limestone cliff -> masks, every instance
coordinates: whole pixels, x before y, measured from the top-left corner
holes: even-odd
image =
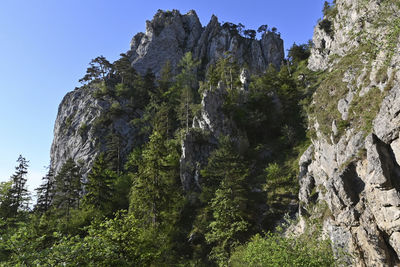
[[[111,135],[117,136],[119,142],[118,147],[122,149],[116,153],[120,154],[122,160],[140,140],[135,138],[137,131],[129,121],[140,116],[140,110],[132,110],[128,104],[128,100],[120,99],[117,101],[109,97],[94,97],[95,93],[99,88],[91,86],[85,86],[76,89],[65,96],[60,105],[54,128],[54,137],[51,149],[51,166],[56,174],[68,158],[72,158],[82,166],[82,172],[86,175],[90,170],[92,164],[97,155],[106,149],[107,143],[112,142]],[[119,110],[113,110],[112,104],[118,103]]]
[[[269,32],[263,34],[261,40],[252,39],[243,37],[236,31],[229,28],[228,24],[221,25],[216,16],[212,16],[211,20],[206,27],[202,27],[198,18],[195,12],[191,11],[184,15],[182,15],[176,10],[166,12],[162,11],[157,12],[152,21],[146,21],[146,32],[135,35],[131,42],[131,48],[129,52],[132,62],[132,66],[140,73],[144,75],[149,68],[158,76],[163,65],[168,61],[175,67],[185,52],[192,52],[195,58],[202,61],[202,65],[206,66],[213,63],[227,52],[231,53],[240,65],[247,64],[249,68],[252,72],[263,72],[270,63],[279,67],[284,57],[283,41],[277,33]]]
[[[355,257],[347,261],[357,266],[397,266],[400,262],[400,154],[399,137],[400,123],[398,115],[400,111],[400,73],[398,67],[400,63],[399,17],[400,6],[397,1],[376,0],[370,1],[337,0],[335,6],[328,10],[315,29],[313,41],[314,45],[308,66],[314,70],[323,71],[321,83],[314,94],[312,107],[309,114],[310,130],[313,135],[312,144],[300,160],[300,213],[303,222],[316,211],[316,207],[326,205],[327,209],[323,224],[323,230],[331,239],[334,245],[341,247]]]

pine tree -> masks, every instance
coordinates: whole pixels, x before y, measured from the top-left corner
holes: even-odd
[[[123,53],[119,55],[121,56],[121,58],[114,62],[113,65],[115,69],[117,74],[121,79],[121,83],[125,84],[129,86],[133,86],[134,84],[135,79],[137,79],[137,74],[135,70],[131,65],[131,63],[128,55]]]
[[[167,61],[161,70],[160,78],[158,81],[159,87],[158,85],[160,96],[161,96],[160,99],[163,99],[165,93],[169,90],[172,85],[173,80],[172,67],[170,61]]]
[[[137,218],[141,219],[146,224],[150,223],[153,227],[170,220],[174,217],[174,208],[177,196],[180,191],[179,180],[179,156],[173,142],[166,142],[164,137],[158,132],[154,131],[150,138],[149,142],[142,153],[142,158],[139,163],[138,170],[133,179],[133,185],[131,193],[131,202],[130,208]]]
[[[18,165],[15,167],[16,171],[11,177],[12,185],[10,190],[11,198],[11,209],[16,213],[20,210],[28,210],[29,206],[30,195],[27,188],[26,184],[27,180],[26,178],[28,165],[29,161],[27,161],[21,154],[17,160]]]
[[[108,79],[114,71],[114,68],[112,64],[103,56],[99,56],[94,59],[93,58],[89,64],[89,67],[86,74],[83,78],[78,81],[82,83],[87,83],[93,81],[101,81],[105,82],[107,77]]]
[[[113,181],[115,178],[116,174],[107,168],[107,163],[105,160],[104,154],[100,154],[95,161],[93,165],[92,169],[87,178],[87,182],[85,185],[86,194],[84,198],[84,202],[86,205],[90,205],[106,213],[108,212],[110,207],[113,194]]]
[[[40,213],[46,212],[50,207],[53,197],[54,174],[53,170],[50,167],[48,171],[48,172],[42,179],[42,184],[36,189],[35,189],[37,193],[37,202],[34,208],[34,210]]]
[[[69,221],[70,213],[71,209],[75,208],[79,208],[80,204],[80,198],[82,194],[82,177],[80,167],[76,165],[73,159],[69,158],[62,167],[59,173],[55,176],[54,200],[52,206],[53,206],[64,215],[66,215]]]
[[[192,106],[194,102],[194,95],[198,86],[198,80],[197,82],[196,72],[199,62],[193,60],[192,55],[189,51],[183,57],[179,63],[178,66],[181,70],[179,74],[176,77],[177,82],[177,86],[179,90],[181,99],[180,101],[179,112],[182,123],[185,127],[187,133],[189,126],[189,122],[193,115],[193,111]]]
[[[225,137],[220,139],[220,147],[210,155],[208,166],[202,172],[205,190],[203,200],[210,204],[209,208],[212,214],[212,218],[208,225],[207,231],[205,235],[207,243],[213,245],[210,258],[225,266],[234,247],[244,240],[249,226],[248,197],[249,188],[247,182],[249,172],[243,160],[235,150],[232,143],[228,138]],[[206,201],[212,196],[210,202]]]
[[[107,164],[108,169],[115,171],[119,175],[122,170],[122,156],[123,140],[120,134],[114,131],[114,132],[110,134],[105,138],[107,138],[106,145],[107,149],[105,154],[104,157]]]

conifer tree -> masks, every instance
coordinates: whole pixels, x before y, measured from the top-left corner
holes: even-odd
[[[53,198],[54,173],[52,169],[50,167],[48,171],[48,172],[42,179],[42,184],[36,189],[35,189],[37,193],[37,201],[34,210],[39,212],[40,213],[46,212],[50,207],[51,202]]]
[[[187,133],[189,126],[189,122],[192,118],[193,114],[192,106],[194,102],[194,93],[197,91],[195,90],[198,86],[198,83],[196,75],[196,71],[199,63],[192,58],[191,52],[187,52],[183,57],[179,63],[178,66],[181,70],[179,74],[176,77],[177,82],[177,86],[179,90],[181,99],[180,101],[179,112],[182,123],[185,127]]]
[[[105,160],[104,154],[103,153],[98,156],[93,165],[92,169],[87,178],[87,182],[85,185],[86,194],[84,198],[84,203],[87,205],[91,205],[100,210],[106,213],[110,207],[113,194],[113,180],[116,175],[111,170],[107,169],[107,163]]]
[[[160,99],[163,99],[164,94],[169,90],[172,85],[173,80],[172,67],[170,61],[167,61],[161,70],[160,78],[158,81],[159,87],[158,85],[160,95],[161,95]]]
[[[30,195],[26,186],[27,178],[26,179],[28,165],[29,161],[27,161],[21,154],[17,160],[18,165],[15,168],[16,172],[11,176],[12,186],[10,190],[11,198],[11,208],[15,213],[19,210],[27,210],[29,205]]]
[[[112,64],[103,56],[99,56],[94,59],[93,58],[89,64],[89,67],[86,74],[83,78],[78,81],[82,83],[87,83],[93,81],[101,81],[105,82],[107,77],[108,79],[114,71],[114,68]]]
[[[53,205],[58,211],[67,216],[68,221],[69,220],[71,208],[79,208],[80,204],[80,198],[82,194],[82,177],[80,167],[76,164],[72,158],[69,158],[56,176],[55,179],[54,198]]]
[[[176,204],[177,193],[180,191],[178,166],[179,162],[179,155],[173,143],[165,141],[165,137],[159,132],[156,129],[151,136],[149,142],[142,153],[142,158],[139,164],[137,173],[134,176],[131,197],[130,208],[137,218],[142,220],[145,224],[151,223],[154,227],[171,219],[174,217],[174,207]]]
[[[123,140],[120,134],[114,131],[110,134],[107,137],[107,138],[106,144],[107,150],[104,156],[106,162],[109,169],[115,171],[118,175],[122,170],[122,156]]]
[[[129,86],[133,86],[134,82],[137,77],[137,74],[135,70],[131,65],[131,63],[128,55],[123,53],[119,55],[121,56],[121,58],[114,62],[113,65],[115,69],[117,74],[121,79],[121,83],[125,84]]]
[[[204,182],[204,187],[203,200],[210,204],[209,208],[212,214],[212,218],[208,225],[207,231],[205,235],[207,243],[213,245],[210,258],[225,266],[233,248],[241,242],[245,240],[247,228],[249,227],[248,196],[249,189],[247,183],[248,174],[249,172],[242,157],[235,151],[233,144],[227,137],[220,138],[220,147],[210,155],[208,166],[202,171],[202,175]],[[210,196],[212,198],[209,202]]]

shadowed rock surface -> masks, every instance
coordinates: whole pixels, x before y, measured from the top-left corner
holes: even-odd
[[[384,21],[394,21],[399,11],[399,6],[392,1],[361,1],[337,0],[335,9],[323,19],[329,21],[330,29],[321,27],[321,23],[315,27],[313,40],[314,46],[308,65],[312,70],[324,70],[329,73],[333,72],[343,64],[343,59],[352,58],[351,62],[347,63],[345,75],[337,78],[342,80],[345,90],[342,98],[335,96],[339,91],[338,84],[332,87],[329,101],[337,101],[337,107],[340,117],[333,121],[331,133],[324,132],[317,117],[310,116],[311,128],[315,130],[316,136],[308,150],[304,153],[300,161],[300,188],[299,199],[301,204],[299,211],[303,219],[311,215],[316,204],[326,203],[330,216],[323,221],[324,232],[329,236],[335,245],[354,255],[354,259],[347,262],[357,266],[397,266],[400,262],[400,196],[399,139],[400,123],[398,115],[400,111],[399,94],[400,90],[398,66],[400,62],[398,53],[400,43],[398,39],[390,40],[391,26]],[[348,118],[360,108],[354,101],[365,101],[364,106],[376,107],[376,114],[371,111],[363,111],[360,115],[376,116],[369,126],[360,127],[356,120]],[[339,134],[336,126],[340,123],[346,123],[346,127]],[[367,97],[368,93],[374,90],[379,97]],[[351,57],[355,52],[362,50],[358,57]],[[322,94],[321,90],[327,90],[321,87],[317,89],[316,94]],[[366,39],[374,41],[368,46]],[[377,46],[382,49],[376,51]]]

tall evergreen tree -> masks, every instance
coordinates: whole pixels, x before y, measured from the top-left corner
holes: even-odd
[[[113,65],[115,69],[117,74],[121,79],[121,83],[125,84],[129,86],[133,86],[134,84],[135,79],[137,79],[137,74],[135,70],[131,65],[131,63],[128,55],[123,53],[119,55],[121,56],[121,58],[114,62]]]
[[[80,200],[82,193],[82,177],[80,167],[76,164],[72,158],[69,158],[56,176],[55,179],[54,197],[53,206],[64,215],[66,215],[69,221],[70,213],[71,209],[75,208],[79,208],[80,204]]]
[[[123,165],[122,162],[122,155],[123,141],[122,136],[118,133],[114,131],[105,138],[107,138],[106,143],[107,150],[104,156],[108,169],[115,171],[119,175],[122,170]]]
[[[42,179],[42,184],[36,189],[35,189],[37,193],[37,201],[34,210],[39,212],[42,213],[47,211],[50,207],[51,202],[53,198],[54,175],[53,169],[49,168],[48,172]]]
[[[179,74],[176,76],[177,86],[179,90],[181,99],[180,101],[179,112],[180,117],[183,126],[185,126],[187,133],[189,126],[189,122],[193,115],[193,110],[192,106],[194,102],[195,97],[195,93],[198,86],[197,76],[196,73],[199,62],[195,61],[192,57],[191,52],[187,52],[183,57],[177,66],[181,69]]]
[[[146,224],[150,223],[154,227],[174,218],[174,208],[177,203],[176,199],[179,197],[180,188],[179,183],[179,155],[173,143],[165,141],[165,137],[155,130],[151,136],[148,144],[142,153],[142,158],[139,164],[137,173],[134,176],[131,194],[131,204],[130,208],[137,218],[142,220]]]
[[[217,261],[220,265],[225,265],[234,247],[245,240],[247,231],[249,226],[248,195],[249,190],[247,182],[249,172],[242,157],[236,151],[231,141],[226,137],[220,139],[220,147],[210,155],[208,166],[202,172],[205,188],[203,197],[203,201],[207,201],[212,217],[208,225],[205,236],[207,242],[213,246],[211,253],[210,258]],[[208,202],[209,197],[213,198]]]
[[[107,168],[107,163],[105,160],[104,154],[100,154],[94,163],[92,169],[87,178],[87,182],[85,185],[86,194],[84,198],[84,203],[87,205],[91,205],[105,213],[109,212],[109,208],[111,207],[111,202],[113,194],[113,181],[115,178],[115,173]]]
[[[160,79],[158,81],[159,87],[158,85],[159,90],[158,90],[161,96],[160,100],[161,99],[163,99],[164,95],[170,88],[172,86],[173,80],[172,66],[169,60],[164,65],[161,71]]]
[[[16,171],[11,177],[12,186],[10,190],[11,198],[11,208],[15,213],[20,210],[27,210],[29,205],[30,195],[26,186],[27,178],[26,179],[28,165],[29,161],[27,161],[21,154],[17,160],[18,165],[15,167]]]

